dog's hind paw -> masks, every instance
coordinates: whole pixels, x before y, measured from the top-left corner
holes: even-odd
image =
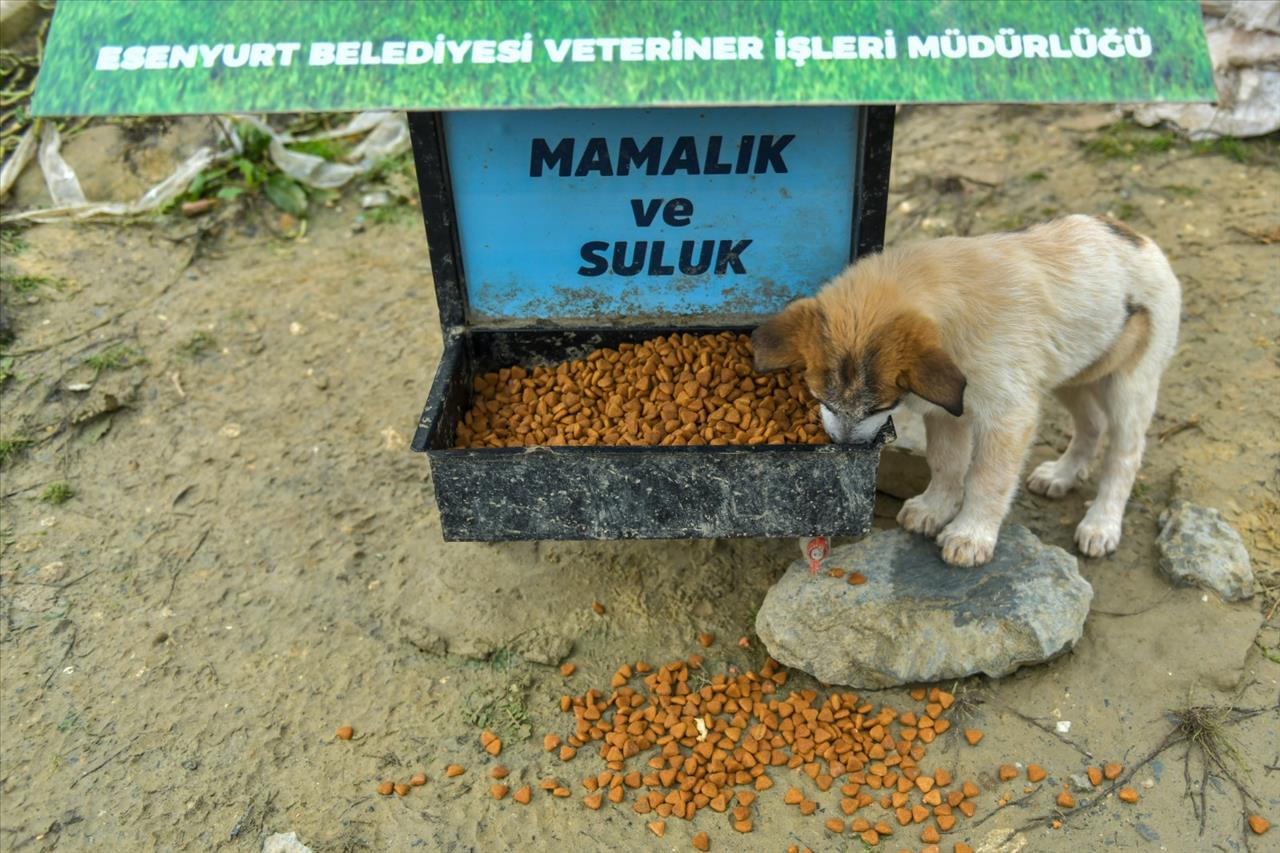
[[[1112,553],[1117,549],[1121,536],[1122,525],[1120,521],[1107,521],[1099,522],[1086,517],[1076,528],[1075,541],[1080,552],[1089,557],[1102,557]]]
[[[1027,480],[1027,488],[1033,493],[1052,498],[1060,498],[1075,488],[1081,478],[1073,472],[1061,472],[1060,461],[1047,461],[1037,466]]]
[[[960,507],[940,508],[921,495],[907,500],[897,516],[897,521],[900,526],[908,531],[934,537],[954,516]]]
[[[946,527],[938,537],[937,541],[941,548],[942,559],[950,565],[967,567],[983,565],[992,559],[998,537],[998,531],[992,533],[974,527],[951,524]]]

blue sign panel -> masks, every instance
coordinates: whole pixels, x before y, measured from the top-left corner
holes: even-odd
[[[848,107],[787,107],[779,108],[652,109],[447,113],[445,132],[471,323],[550,319],[604,321],[705,316],[709,319],[753,318],[774,313],[796,296],[810,294],[849,263],[859,113]]]

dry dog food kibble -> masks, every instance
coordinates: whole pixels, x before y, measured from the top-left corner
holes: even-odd
[[[699,337],[686,333],[594,351],[584,359],[528,369],[516,366],[478,376],[473,380],[474,402],[456,429],[458,448],[587,445],[671,445],[826,444],[816,404],[797,370],[758,375],[753,371],[750,338],[726,332]]]

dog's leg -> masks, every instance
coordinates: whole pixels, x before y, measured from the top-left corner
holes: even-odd
[[[971,566],[985,564],[993,556],[1001,524],[1010,506],[1035,429],[1038,409],[1034,406],[999,413],[999,423],[976,422],[974,426],[975,452],[965,483],[963,506],[959,513],[943,530],[938,538],[944,561],[952,565]]]
[[[930,480],[925,492],[906,501],[897,517],[899,525],[910,531],[933,537],[958,513],[964,494],[964,479],[972,453],[971,429],[966,421],[944,412],[925,414],[924,419],[926,434],[926,456],[930,472]]]
[[[1132,374],[1117,374],[1097,382],[1108,421],[1109,442],[1103,458],[1097,495],[1077,529],[1075,539],[1081,554],[1092,557],[1098,557],[1115,551],[1121,538],[1123,515],[1145,449],[1145,434],[1154,413],[1160,376],[1158,369],[1138,369]]]
[[[1087,477],[1088,468],[1106,424],[1106,416],[1099,402],[1095,386],[1091,384],[1058,389],[1054,394],[1071,413],[1074,424],[1074,433],[1067,449],[1058,460],[1041,463],[1028,478],[1027,485],[1031,492],[1053,498],[1062,497]]]

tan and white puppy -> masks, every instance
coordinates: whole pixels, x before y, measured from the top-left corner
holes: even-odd
[[[1180,313],[1180,286],[1164,255],[1152,241],[1115,220],[1075,214],[1019,232],[964,238],[945,238],[894,248],[858,261],[811,298],[798,299],[752,334],[757,370],[804,366],[807,386],[820,402],[824,427],[835,442],[868,441],[898,407],[910,407],[924,416],[931,481],[923,493],[905,502],[897,520],[906,529],[937,537],[946,563],[977,566],[990,560],[1036,430],[1042,396],[1051,391],[1072,413],[1075,433],[1062,457],[1038,466],[1027,481],[1032,492],[1058,498],[1082,482],[1104,431],[1109,435],[1095,498],[1075,532],[1080,552],[1095,557],[1115,551],[1121,536],[1123,512],[1140,464],[1162,374],[1175,349]]]

